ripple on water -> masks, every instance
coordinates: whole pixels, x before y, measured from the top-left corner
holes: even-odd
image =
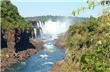
[[[45,48],[37,53],[38,54],[35,54],[30,57],[24,61],[18,64],[15,64],[5,71],[6,72],[47,72],[50,68],[51,70],[52,65],[57,61],[62,60],[64,57],[64,49],[55,47],[53,43],[52,45],[51,42],[49,42],[45,44]],[[47,56],[47,58],[44,57]]]

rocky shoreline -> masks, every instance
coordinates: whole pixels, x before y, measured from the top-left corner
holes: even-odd
[[[1,70],[0,68],[1,72],[4,72],[6,68],[7,69],[9,67],[14,64],[19,63],[23,60],[24,60],[29,57],[33,54],[37,53],[39,50],[43,49],[43,42],[39,40],[31,40],[31,43],[36,47],[34,48],[29,48],[25,50],[17,52],[18,53],[14,52],[17,51],[15,49],[17,48],[5,48],[1,49],[1,54],[0,56],[1,60],[1,64],[0,66]]]
[[[18,63],[19,63],[23,60],[24,60],[29,57],[33,54],[37,53],[39,50],[43,49],[43,42],[39,40],[32,40],[30,41],[35,48],[31,48],[21,51],[17,52],[16,54],[15,49],[16,48],[5,48],[1,49],[1,56],[0,54],[1,58],[1,67],[0,65],[1,69],[1,72],[4,72],[5,70],[6,69],[12,65]],[[56,62],[52,67],[52,69],[48,72],[59,72],[60,67],[62,64],[64,60],[63,60]],[[56,40],[56,44],[55,45],[59,48],[64,48],[65,46],[64,40],[60,37]]]
[[[65,42],[63,37],[62,36],[58,36],[58,38],[56,40],[55,46],[57,46],[59,48],[64,48],[66,43]]]
[[[16,51],[12,48],[8,49],[9,48],[4,48],[2,51],[3,54],[1,56],[1,70],[0,68],[1,72],[4,72],[5,70],[6,69],[12,65],[13,64],[18,63],[23,60],[27,58],[33,54],[37,53],[37,50],[32,48],[22,51],[21,51],[17,53],[14,52]],[[6,51],[6,55],[5,53]]]
[[[47,72],[60,72],[60,69],[64,62],[65,62],[64,58],[63,60],[61,60],[52,65],[52,68]],[[65,44],[66,44],[64,40],[65,39],[61,37],[63,36],[59,36],[58,39],[56,39],[55,47],[56,46],[59,48],[65,48]]]
[[[60,69],[62,65],[64,62],[64,60],[60,60],[62,61],[59,61],[54,64],[53,65],[51,69],[52,70],[47,71],[50,72],[60,72]]]

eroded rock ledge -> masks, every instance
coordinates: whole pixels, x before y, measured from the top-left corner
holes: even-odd
[[[33,54],[37,53],[39,50],[43,49],[43,42],[39,40],[31,40],[30,44],[31,42],[34,47],[35,45],[35,48],[29,48],[25,50],[21,51],[20,51],[16,53],[16,48],[5,48],[1,49],[1,56],[0,54],[1,60],[1,67],[0,65],[1,70],[0,68],[1,72],[4,72],[4,70],[13,64],[18,63],[27,58]]]
[[[44,45],[42,41],[40,40],[33,39],[30,41],[33,46],[39,51],[39,50],[43,49],[43,45]]]
[[[56,40],[55,46],[57,46],[59,48],[64,48],[66,43],[65,42],[63,37],[62,36],[58,36],[58,38]]]
[[[51,69],[52,70],[47,71],[50,72],[60,72],[61,65],[64,63],[64,60],[60,60],[62,61],[59,61],[54,64],[53,65]]]
[[[22,60],[26,59],[27,58],[33,54],[37,53],[37,50],[32,48],[22,51],[21,51],[17,53],[16,53],[14,48],[5,48],[1,50],[1,56],[0,54],[1,58],[1,68],[0,66],[1,70],[0,68],[1,72],[4,72],[4,70],[13,64],[18,63]]]

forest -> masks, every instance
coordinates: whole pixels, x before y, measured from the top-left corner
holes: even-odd
[[[77,22],[69,27],[69,29],[65,35],[66,47],[64,48],[68,51],[67,52],[64,64],[62,64],[61,68],[61,72],[109,72],[110,70],[110,2],[109,0],[105,0],[99,1],[99,3],[92,1],[88,0],[88,6],[86,7],[82,7],[82,10],[88,9],[88,8],[90,9],[98,5],[106,6],[105,7],[102,11],[102,13],[104,13],[97,18],[91,17],[85,21],[83,21]],[[78,11],[76,9],[76,13],[74,10],[73,13],[74,14],[81,11],[81,8],[79,8]],[[108,10],[107,8],[108,5]]]

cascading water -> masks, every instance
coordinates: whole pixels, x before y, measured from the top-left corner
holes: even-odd
[[[34,32],[33,39],[39,39],[43,41],[44,43],[44,49],[40,51],[36,54],[33,55],[27,59],[18,64],[15,64],[5,71],[6,72],[48,72],[49,69],[51,69],[52,65],[56,62],[63,59],[64,57],[64,49],[62,48],[57,48],[55,45],[55,40],[57,37],[59,35],[65,32],[66,32],[66,31],[68,28],[70,24],[68,21],[63,22],[59,21],[54,22],[50,20],[48,22],[47,20],[44,24],[44,22],[39,22],[41,21],[38,22],[34,21],[33,23],[33,27],[40,27],[42,29],[39,31],[35,28],[34,28]]]
[[[54,38],[58,36],[59,34],[64,33],[65,33],[70,25],[70,21],[68,20],[63,22],[59,21],[54,21],[56,22],[49,20],[45,22],[38,21],[40,22],[38,22],[34,21],[33,26],[36,27],[40,28],[38,31],[35,27],[34,30],[35,37],[32,38],[36,38],[35,39],[40,37],[40,39],[42,39],[46,37],[53,37]]]
[[[45,24],[45,22],[37,21],[32,21],[33,29],[33,37],[31,38],[35,39],[39,39],[41,37],[43,25]]]

